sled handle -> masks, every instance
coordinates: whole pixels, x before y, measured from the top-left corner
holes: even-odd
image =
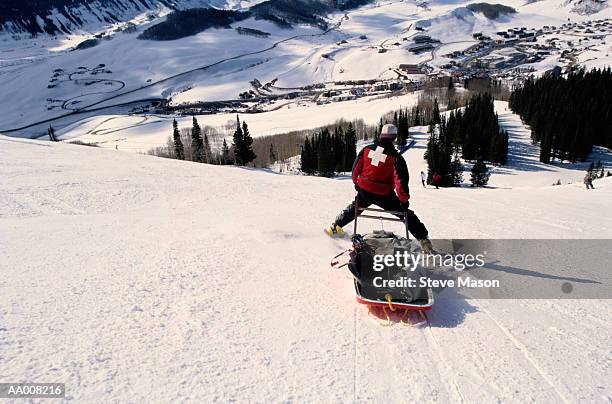
[[[365,215],[363,214],[359,216],[363,218],[377,219],[381,220],[388,221],[404,222],[404,220],[396,218],[392,218],[381,216]]]
[[[400,211],[388,211],[383,209],[375,208],[359,208],[360,213],[361,212],[365,211],[380,212],[392,214],[395,214],[404,215],[404,212]]]
[[[373,208],[360,208],[358,195],[356,195],[355,200],[354,225],[353,234],[357,234],[357,225],[358,217],[360,216],[363,218],[374,219],[378,219],[384,221],[404,222],[405,226],[406,238],[410,240],[410,236],[408,222],[408,216],[406,211],[403,212],[399,211],[388,211],[383,209]],[[403,219],[386,217],[384,216],[377,216],[366,214],[361,214],[361,212],[377,212],[386,213],[403,216]]]
[[[357,231],[357,219],[360,212],[358,193],[355,197],[355,202],[354,221],[354,226],[353,233],[354,235],[358,234]]]

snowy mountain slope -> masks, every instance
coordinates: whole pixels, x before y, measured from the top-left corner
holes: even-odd
[[[19,38],[41,35],[66,35],[103,30],[111,25],[128,21],[140,14],[146,14],[149,21],[175,10],[181,11],[197,8],[213,8],[219,10],[250,10],[256,17],[270,20],[289,27],[293,23],[324,23],[325,13],[357,7],[371,0],[233,0],[97,0],[93,1],[81,0],[55,0],[24,3],[10,0],[0,3],[0,36],[10,35]],[[197,20],[182,21],[183,24],[195,24]]]
[[[580,14],[584,14],[588,15],[596,13],[608,7],[608,0],[567,0],[565,4],[571,6],[571,10],[576,13]]]
[[[434,68],[448,62],[443,53],[467,48],[475,43],[472,35],[475,31],[491,34],[498,30],[517,26],[540,27],[550,24],[560,24],[570,18],[574,21],[611,17],[610,7],[592,16],[574,15],[558,0],[545,0],[529,4],[514,0],[505,2],[516,9],[518,13],[492,20],[466,9],[461,2],[431,1],[426,9],[411,1],[393,1],[376,3],[345,12],[333,13],[328,18],[330,26],[337,25],[328,33],[310,26],[296,26],[291,29],[282,29],[273,23],[252,19],[235,23],[232,29],[213,29],[175,41],[144,41],[137,38],[142,29],[159,20],[149,21],[144,14],[136,19],[137,33],[113,33],[108,40],[99,40],[95,47],[74,51],[67,50],[90,36],[82,35],[53,39],[37,38],[26,41],[0,41],[0,88],[7,95],[0,104],[6,116],[1,125],[0,131],[28,127],[9,134],[13,136],[32,137],[43,134],[50,123],[58,130],[94,115],[126,115],[135,107],[150,105],[152,100],[166,99],[174,106],[184,103],[236,100],[242,92],[253,90],[253,79],[265,84],[274,80],[278,88],[289,88],[347,80],[398,79],[395,70],[401,64],[430,62]],[[417,26],[426,26],[428,34],[442,41],[439,49],[415,55],[408,48]],[[606,66],[610,61],[606,56],[611,36],[606,36],[602,43],[585,53],[584,61],[589,66]],[[234,29],[240,26],[271,34],[267,38],[242,35]],[[544,71],[556,63],[558,54],[543,62],[539,70]],[[94,111],[77,115],[69,115],[76,111],[90,108]],[[94,70],[101,64],[105,65],[102,72]]]
[[[162,0],[97,0],[93,1],[83,0],[56,0],[37,2],[21,2],[13,0],[5,0],[0,5],[0,35],[14,35],[23,36],[44,34],[55,35],[65,35],[74,34],[84,31],[94,32],[113,24],[128,21],[140,14],[148,13],[153,16],[175,9],[185,9],[199,7],[227,8],[231,9],[240,8],[257,3],[257,0],[180,0],[176,1]]]
[[[354,191],[349,181],[297,176],[282,176],[255,170],[194,164],[80,146],[0,137],[0,242],[3,297],[0,301],[1,378],[8,380],[58,380],[66,383],[68,397],[78,401],[360,401],[441,401],[445,402],[606,401],[612,396],[609,343],[612,334],[611,301],[581,300],[447,300],[437,302],[430,316],[432,328],[382,327],[367,316],[366,310],[355,303],[352,282],[347,272],[329,270],[329,259],[348,243],[326,239],[320,231],[351,198]],[[596,191],[585,192],[579,184],[544,188],[509,189],[422,189],[416,180],[423,144],[406,154],[412,173],[412,206],[436,237],[612,237],[612,218],[604,212],[612,195],[612,181],[596,181]]]
[[[516,9],[516,13],[503,14],[494,19],[488,18],[482,13],[472,11],[465,7],[466,3],[432,2],[440,7],[434,8],[435,12],[429,12],[434,17],[421,19],[416,24],[421,27],[427,28],[428,34],[445,42],[474,39],[470,36],[476,32],[481,32],[491,36],[498,31],[520,26],[533,27],[541,27],[545,25],[560,25],[569,20],[573,21],[592,18],[610,18],[612,14],[611,10],[603,6],[596,15],[588,16],[578,16],[563,1],[551,0],[542,0],[534,2],[525,2],[521,0],[507,0],[502,4]],[[423,17],[428,15],[424,12]]]
[[[285,71],[290,64],[300,58],[304,49],[314,45],[307,35],[320,35],[321,31],[311,27],[299,27],[286,32],[265,21],[240,22],[240,24],[274,33],[268,38],[259,38],[237,34],[235,30],[215,29],[177,41],[137,41],[137,33],[120,35],[109,41],[101,41],[98,46],[80,51],[64,53],[57,57],[49,57],[0,75],[0,86],[15,102],[6,104],[8,119],[2,124],[15,127],[32,121],[29,113],[36,112],[40,118],[62,116],[77,108],[81,108],[112,97],[112,101],[97,106],[120,104],[134,100],[166,97],[186,91],[198,85],[208,95],[202,100],[237,99],[239,93],[251,88],[249,81],[256,77],[272,79],[280,71]],[[288,48],[282,44],[272,48],[275,43],[296,35],[305,35],[292,41]],[[100,64],[104,64],[106,73],[92,75],[90,71]],[[43,103],[38,89],[42,88],[47,98]],[[177,74],[203,68],[174,78]],[[262,50],[262,54],[246,55]]]

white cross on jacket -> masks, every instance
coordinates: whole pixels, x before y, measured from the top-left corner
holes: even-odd
[[[384,152],[384,148],[380,146],[379,146],[373,151],[369,151],[368,157],[371,159],[371,164],[374,166],[378,166],[380,162],[385,162],[387,157],[387,156]]]

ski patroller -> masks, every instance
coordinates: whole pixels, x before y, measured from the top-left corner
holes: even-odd
[[[397,128],[391,124],[386,124],[381,129],[379,139],[372,144],[365,146],[358,154],[352,167],[352,180],[357,192],[356,199],[343,210],[335,219],[331,226],[324,230],[331,238],[344,235],[343,227],[349,224],[360,211],[355,211],[357,204],[364,208],[375,205],[387,211],[400,211],[395,215],[407,223],[408,231],[420,242],[423,249],[429,253],[433,252],[426,227],[409,207],[410,192],[409,187],[409,174],[407,165],[401,153],[396,150],[393,141],[397,135]]]

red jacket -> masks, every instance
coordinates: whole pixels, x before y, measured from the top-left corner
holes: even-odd
[[[408,184],[409,176],[407,166],[405,161],[390,141],[381,141],[364,147],[358,155],[353,166],[352,177],[354,184],[368,192],[379,195],[388,195],[392,193],[394,189],[400,201],[406,203],[409,199],[409,189]]]

